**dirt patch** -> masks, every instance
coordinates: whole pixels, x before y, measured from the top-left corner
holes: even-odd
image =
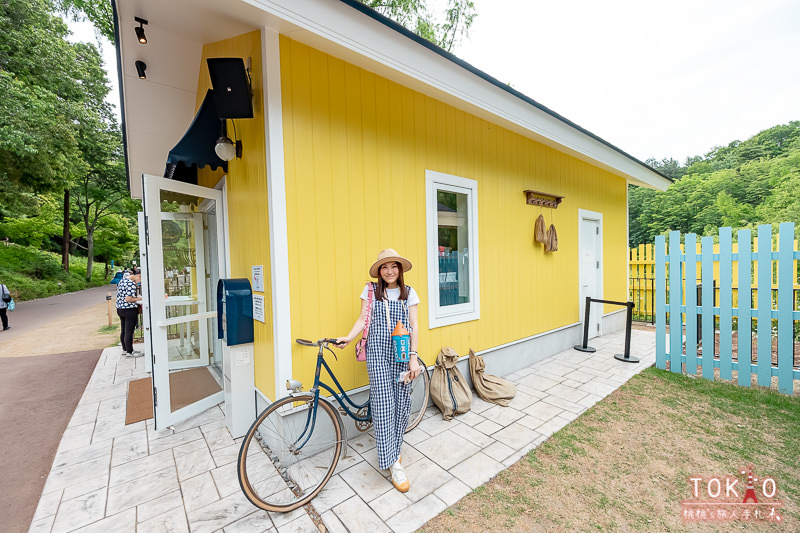
[[[107,302],[102,302],[70,315],[56,319],[7,340],[0,338],[0,357],[18,357],[90,350],[105,348],[118,341],[119,335],[118,329],[108,332],[100,333],[100,328],[108,324]],[[114,312],[112,319],[112,324],[119,325],[119,320]]]
[[[800,531],[800,467],[797,463],[800,410],[800,400],[768,392],[751,390],[669,374],[651,368],[616,391],[517,463],[424,526],[423,532],[501,531],[729,531],[735,529],[750,531]],[[692,499],[689,477],[740,477],[739,487],[745,487],[739,470],[753,463],[756,476],[771,476],[778,480],[781,523],[751,521],[699,523],[685,521],[681,515],[681,501]]]

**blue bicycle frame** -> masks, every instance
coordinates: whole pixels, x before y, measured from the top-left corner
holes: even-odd
[[[307,443],[314,431],[318,404],[320,400],[320,389],[326,390],[335,398],[341,409],[350,417],[359,422],[367,422],[371,420],[371,407],[369,397],[364,404],[357,404],[348,396],[324,358],[324,349],[330,351],[338,361],[336,354],[326,345],[331,339],[323,339],[319,344],[319,348],[314,381],[314,386],[307,392],[313,395],[313,404],[307,415],[305,427],[292,447],[296,454]],[[328,385],[321,381],[321,370],[323,366],[338,389],[338,393]],[[356,411],[366,408],[365,416],[359,416],[357,412],[352,412],[351,408]],[[341,425],[343,432],[345,426]],[[342,450],[343,455],[346,447]],[[345,445],[347,439],[345,435]],[[334,410],[338,415],[338,411]]]

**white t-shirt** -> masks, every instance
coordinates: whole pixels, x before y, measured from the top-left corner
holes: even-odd
[[[407,302],[409,307],[420,304],[420,300],[417,294],[413,288],[409,288],[408,298]],[[398,300],[400,295],[400,288],[398,287],[393,289],[389,288],[385,290],[385,294],[389,300]],[[368,301],[368,289],[369,285],[365,285],[360,297],[363,300]]]

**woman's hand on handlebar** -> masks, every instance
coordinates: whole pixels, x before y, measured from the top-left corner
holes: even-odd
[[[336,338],[335,346],[340,349],[343,349],[353,340],[346,336],[342,336],[344,337],[340,337]]]
[[[412,356],[409,361],[408,367],[409,371],[408,380],[411,381],[420,375],[422,368],[419,362],[419,360],[416,356]]]

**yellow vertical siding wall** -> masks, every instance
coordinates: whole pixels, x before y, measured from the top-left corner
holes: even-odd
[[[451,346],[461,353],[489,348],[579,321],[578,240],[578,208],[603,213],[604,297],[619,300],[626,299],[626,183],[621,178],[283,36],[280,41],[289,246],[292,337],[318,338],[348,334],[359,310],[358,296],[368,278],[367,270],[381,248],[393,247],[415,264],[405,279],[420,294],[420,353],[430,365],[442,346]],[[480,320],[429,330],[426,252],[425,169],[471,178],[478,181]],[[367,384],[365,364],[355,362],[351,346],[331,363],[345,388]],[[534,221],[540,212],[558,228],[559,251],[550,255],[533,242]],[[525,205],[524,189],[533,189],[567,196],[557,211]],[[294,345],[293,374],[308,383],[313,379],[313,350]]]
[[[232,57],[251,58],[251,73],[253,96],[254,119],[236,119],[235,124],[236,135],[243,142],[243,157],[229,162],[226,182],[229,210],[227,214],[229,227],[231,268],[230,277],[251,278],[251,265],[264,265],[265,303],[265,324],[254,320],[255,378],[256,386],[270,398],[275,398],[274,373],[274,347],[272,325],[272,305],[269,228],[267,197],[266,158],[263,100],[261,46],[261,35],[258,30],[234,38],[206,45],[203,50],[197,96],[198,108],[210,85],[206,59],[210,57]],[[221,171],[212,172],[205,168],[199,174],[199,184],[208,187],[214,187],[221,177]],[[227,133],[233,139],[234,130],[229,120]]]

